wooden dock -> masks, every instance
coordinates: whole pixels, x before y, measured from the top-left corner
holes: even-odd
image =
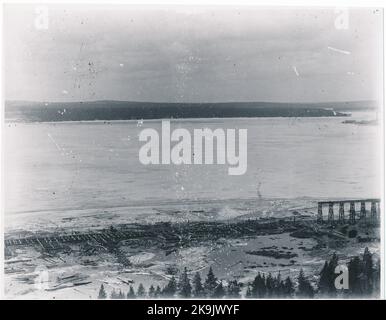
[[[338,200],[322,201],[318,202],[318,213],[317,220],[320,224],[324,221],[323,216],[323,207],[327,205],[328,208],[327,223],[334,224],[336,220],[339,223],[344,223],[347,218],[351,224],[355,224],[359,220],[369,220],[373,223],[379,222],[380,218],[380,199],[352,199],[348,200]],[[336,219],[335,214],[335,207],[338,207],[338,219]],[[360,209],[358,212],[356,209],[356,205],[358,202],[360,205]],[[370,212],[370,216],[368,218],[367,212]],[[347,216],[348,211],[348,218]]]

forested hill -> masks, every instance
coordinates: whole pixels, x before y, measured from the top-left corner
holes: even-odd
[[[375,102],[368,101],[326,103],[307,103],[302,104],[255,102],[204,103],[165,103],[143,102],[115,101],[59,102],[37,102],[15,101],[5,101],[5,117],[7,121],[30,122],[72,121],[150,119],[173,118],[218,118],[241,117],[306,117],[345,116],[347,111],[371,109],[375,108]]]

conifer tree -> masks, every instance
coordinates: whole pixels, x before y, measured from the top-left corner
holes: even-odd
[[[303,269],[301,269],[299,273],[298,280],[298,291],[297,293],[298,297],[303,298],[313,298],[315,292],[310,282],[305,277]]]
[[[180,280],[178,285],[179,293],[183,298],[189,298],[191,295],[192,288],[188,276],[187,269],[185,266],[184,270],[181,275]]]
[[[373,291],[373,290],[374,282],[373,284],[374,276],[374,266],[373,262],[372,255],[369,250],[366,246],[363,256],[363,270],[364,286],[363,290],[367,295],[371,295]]]
[[[274,296],[277,297],[281,297],[284,293],[284,285],[281,279],[281,275],[280,270],[278,274],[276,277],[275,277],[273,282],[274,284],[274,290],[273,288]]]
[[[261,278],[261,283],[260,288],[262,296],[262,297],[266,297],[267,295],[266,277],[264,273]]]
[[[163,293],[166,297],[172,297],[176,294],[177,290],[177,283],[174,276],[173,275],[163,290],[162,294]]]
[[[152,284],[149,288],[148,294],[149,298],[155,298],[155,289],[153,285]]]
[[[98,299],[106,299],[107,297],[107,295],[104,287],[102,283],[98,294]]]
[[[325,261],[325,263],[320,273],[319,281],[318,284],[318,288],[319,292],[323,295],[328,294],[329,290],[329,265],[327,261]]]
[[[140,283],[137,289],[137,297],[138,297],[142,298],[146,296],[146,292],[144,287],[142,283]]]
[[[269,273],[265,281],[266,290],[267,294],[268,297],[272,297],[274,294],[274,279],[272,277],[271,273]]]
[[[328,295],[331,297],[336,295],[337,291],[336,292],[335,281],[336,277],[335,270],[338,265],[338,258],[335,252],[334,252],[328,264],[327,274],[328,282],[327,281],[328,288]]]
[[[251,293],[250,291],[251,297],[257,298],[258,297],[262,297],[259,294],[259,288],[261,281],[261,275],[259,271],[258,274],[257,274],[252,282],[251,284],[250,282]]]
[[[380,276],[381,270],[380,259],[379,259],[375,262],[374,269],[374,282],[373,293],[378,297],[379,297],[380,289]]]
[[[267,290],[266,285],[266,281],[265,276],[260,274],[260,272],[259,272],[252,283],[252,296],[258,298],[264,298],[266,295]]]
[[[125,299],[125,296],[123,292],[122,291],[121,289],[118,294],[117,299]]]
[[[155,298],[159,298],[162,294],[162,291],[159,285],[158,284],[155,290],[155,295],[154,293]]]
[[[361,268],[361,262],[358,256],[352,258],[348,264],[349,280],[349,288],[350,294],[355,296],[360,294],[362,293]]]
[[[196,272],[194,277],[193,280],[193,293],[195,297],[200,297],[204,296],[204,286],[203,288],[201,277],[199,272]]]
[[[209,296],[213,295],[215,288],[216,290],[217,284],[217,279],[214,274],[211,266],[208,272],[207,277],[204,284],[204,288],[208,296]]]
[[[213,298],[217,298],[220,299],[224,297],[226,293],[222,283],[222,281],[220,281],[220,282],[216,287],[214,290],[213,294],[212,295]]]
[[[127,299],[135,299],[136,296],[135,293],[134,289],[132,285],[131,284],[129,290],[127,294]]]
[[[294,285],[290,277],[289,276],[285,279],[284,286],[284,294],[286,298],[290,298],[294,296],[293,295],[295,291]]]

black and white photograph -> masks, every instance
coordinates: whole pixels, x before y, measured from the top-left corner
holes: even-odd
[[[228,5],[91,3],[64,3],[3,4],[2,60],[3,117],[1,134],[2,146],[3,298],[10,300],[197,299],[383,299],[384,237],[384,11],[382,7]]]

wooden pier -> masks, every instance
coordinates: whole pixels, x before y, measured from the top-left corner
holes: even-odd
[[[331,224],[338,223],[345,223],[347,219],[347,221],[352,224],[355,224],[358,220],[363,221],[367,221],[375,223],[378,223],[380,219],[380,199],[357,199],[353,200],[344,200],[322,201],[318,202],[318,208],[317,221],[320,223],[324,222],[323,206],[328,206],[327,222]],[[338,215],[336,220],[335,211],[336,206],[338,209]],[[356,204],[360,204],[360,209],[356,211]],[[368,211],[371,215],[367,216]],[[370,210],[367,210],[368,206]],[[347,211],[348,215],[345,215]]]

